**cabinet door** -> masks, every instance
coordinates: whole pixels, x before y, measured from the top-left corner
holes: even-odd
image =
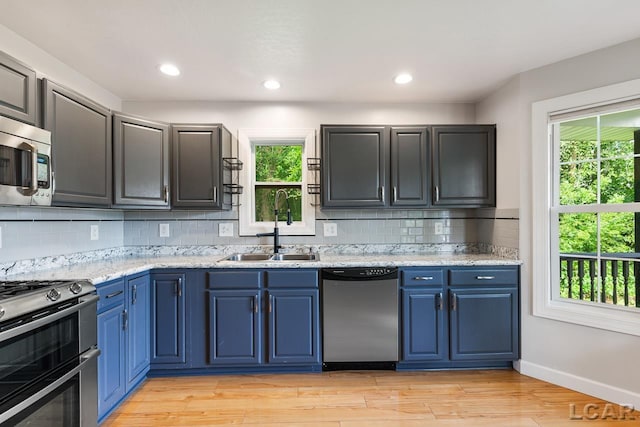
[[[111,115],[109,110],[73,92],[45,79],[43,80],[44,108],[43,112],[44,128],[52,132],[52,161],[55,190],[52,203],[59,206],[96,206],[109,207],[112,199],[112,143],[111,138],[112,126]]]
[[[433,205],[438,206],[495,206],[495,151],[496,139],[495,126],[491,125],[459,126],[436,126],[432,127],[433,139],[433,184],[434,188]]]
[[[36,72],[15,59],[0,51],[0,114],[6,116],[34,125],[36,120]]]
[[[173,125],[172,130],[172,159],[173,163],[172,198],[172,206],[180,207],[221,208],[223,196],[222,179],[221,126],[210,125]]]
[[[385,206],[388,199],[386,181],[389,144],[388,139],[388,128],[381,126],[322,126],[322,195],[322,203],[324,207],[378,207]]]
[[[391,149],[390,165],[391,179],[391,206],[421,206],[426,207],[429,203],[428,190],[430,189],[429,134],[427,127],[392,127],[390,143]]]
[[[402,289],[402,317],[403,331],[402,338],[403,360],[408,361],[430,361],[443,359],[447,356],[445,318],[445,303],[443,296],[442,289]]]
[[[185,332],[185,279],[184,274],[161,273],[152,275],[153,286],[152,295],[152,363],[186,363]]]
[[[138,383],[142,377],[148,372],[150,363],[150,287],[148,275],[145,275],[127,280],[128,314],[127,343],[127,391]]]
[[[450,292],[450,352],[452,360],[514,360],[518,358],[519,352],[519,336],[518,293],[516,288],[503,288],[467,289],[452,288]]]
[[[132,117],[114,113],[114,203],[121,206],[143,206],[160,208],[169,206],[169,128],[167,124]]]
[[[124,313],[124,305],[120,304],[98,315],[97,320],[98,347],[101,352],[98,358],[98,415],[100,419],[124,396],[126,389],[125,366],[125,338],[123,317]]]
[[[319,352],[319,294],[317,289],[277,289],[268,291],[268,316],[269,338],[268,345],[269,363],[280,364],[311,363],[320,363]]]
[[[262,300],[259,290],[210,290],[209,295],[209,330],[211,335],[209,341],[209,363],[214,365],[247,364],[258,364],[262,362],[261,345],[261,338],[262,330],[260,321]]]

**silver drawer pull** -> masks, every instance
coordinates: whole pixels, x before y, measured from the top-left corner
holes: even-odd
[[[476,279],[479,280],[491,280],[495,279],[495,276],[476,276]]]
[[[432,280],[435,278],[432,276],[416,276],[418,277],[414,277],[413,280],[422,281],[427,281]]]
[[[124,293],[123,292],[122,290],[106,295],[105,298],[105,299],[109,299],[117,296]]]

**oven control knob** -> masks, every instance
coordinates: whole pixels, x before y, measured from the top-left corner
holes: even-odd
[[[82,285],[76,282],[74,282],[69,286],[69,290],[74,294],[78,294],[82,289]]]
[[[61,293],[56,289],[52,289],[47,293],[46,297],[51,301],[56,301],[61,297]]]

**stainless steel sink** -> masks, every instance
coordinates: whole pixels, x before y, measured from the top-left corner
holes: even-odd
[[[226,261],[263,261],[270,260],[272,254],[251,253],[243,254],[235,253],[223,259]]]
[[[223,261],[245,262],[258,261],[319,261],[319,255],[315,253],[303,254],[291,254],[279,253],[275,254],[257,253],[251,253],[243,254],[238,253],[225,257]]]
[[[273,255],[271,259],[273,261],[319,261],[319,255],[314,253],[306,254],[289,254],[279,253]]]

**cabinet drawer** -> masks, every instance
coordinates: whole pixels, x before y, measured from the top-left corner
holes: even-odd
[[[208,288],[211,289],[240,289],[238,288],[249,289],[260,288],[262,284],[263,271],[259,270],[237,270],[228,270],[212,271],[208,273]]]
[[[431,286],[436,285],[440,286],[444,285],[445,280],[444,271],[443,269],[403,269],[401,273],[401,286]]]
[[[286,270],[271,270],[267,272],[267,286],[270,288],[314,288],[318,287],[318,270],[294,270],[288,269]]]
[[[450,286],[459,285],[518,285],[518,268],[491,268],[489,269],[451,269],[449,272],[449,282]]]
[[[125,291],[124,280],[116,280],[118,281],[97,285],[96,287],[97,293],[100,298],[97,304],[97,311],[99,313],[116,306],[124,303]]]

